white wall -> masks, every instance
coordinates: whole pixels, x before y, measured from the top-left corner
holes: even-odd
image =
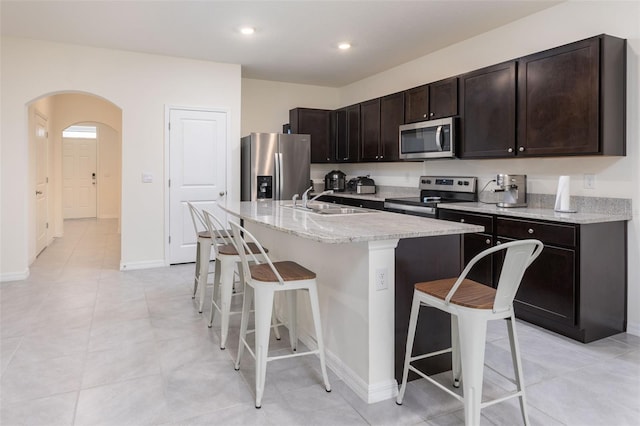
[[[241,72],[239,65],[208,62],[15,38],[3,37],[1,41],[1,83],[2,89],[1,110],[1,193],[0,280],[24,278],[28,273],[28,245],[31,239],[29,228],[29,160],[27,138],[27,105],[42,96],[71,91],[90,93],[110,101],[122,110],[122,264],[131,267],[162,265],[164,261],[164,198],[165,190],[164,167],[164,119],[165,105],[223,108],[230,112],[228,160],[233,164],[239,163]],[[234,198],[239,193],[239,171],[229,168],[227,192]],[[151,184],[141,184],[142,171],[152,173],[156,180]]]
[[[121,182],[121,143],[120,132],[102,123],[93,123],[97,126],[98,140],[98,166],[97,175],[98,177],[97,218],[120,218]]]
[[[242,137],[252,132],[274,132],[281,133],[283,124],[289,123],[289,110],[298,107],[302,107],[326,109],[336,109],[339,105],[339,89],[333,88],[249,79],[242,79]]]

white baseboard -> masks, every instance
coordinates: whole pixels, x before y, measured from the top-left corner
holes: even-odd
[[[328,367],[353,391],[364,401],[370,404],[394,398],[398,395],[398,384],[396,380],[392,379],[387,382],[382,382],[369,385],[350,368],[346,365],[334,354],[325,348],[325,356]],[[317,348],[316,341],[307,334],[298,337],[307,347],[313,349]]]
[[[635,323],[628,322],[627,325],[627,333],[630,334],[640,337],[640,323],[635,322]]]
[[[15,281],[25,280],[29,276],[30,272],[28,267],[24,271],[20,272],[16,272],[0,273],[0,282]]]
[[[151,261],[146,261],[134,262],[120,263],[120,270],[122,271],[132,270],[149,269],[154,268],[163,267],[167,266],[163,260],[155,260]]]

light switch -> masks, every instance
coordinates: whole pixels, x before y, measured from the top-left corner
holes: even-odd
[[[142,183],[152,183],[153,181],[153,175],[150,173],[142,173]]]

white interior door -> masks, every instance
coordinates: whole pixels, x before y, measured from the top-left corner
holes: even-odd
[[[97,170],[96,139],[85,139],[63,138],[63,164],[62,168],[63,178],[63,218],[67,219],[74,218],[87,218],[96,217],[97,206],[96,201],[96,187],[97,183],[96,174]]]
[[[169,112],[169,162],[169,263],[174,264],[179,263],[194,262],[196,255],[196,235],[186,202],[191,200],[199,209],[206,209],[221,217],[224,213],[216,206],[218,199],[226,193],[226,157],[227,135],[227,116],[226,112],[172,108]]]
[[[48,244],[48,211],[47,207],[48,187],[48,143],[47,120],[36,113],[35,118],[36,176],[36,186],[35,190],[36,204],[36,255],[40,253]]]

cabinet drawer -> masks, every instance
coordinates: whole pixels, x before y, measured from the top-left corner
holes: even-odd
[[[572,226],[513,219],[509,219],[498,217],[496,223],[497,235],[515,239],[535,238],[545,243],[566,246],[575,247],[576,243],[576,228]]]
[[[493,234],[493,216],[488,215],[465,213],[442,209],[438,209],[438,218],[444,220],[459,222],[482,226],[485,228],[484,232],[488,234]]]

